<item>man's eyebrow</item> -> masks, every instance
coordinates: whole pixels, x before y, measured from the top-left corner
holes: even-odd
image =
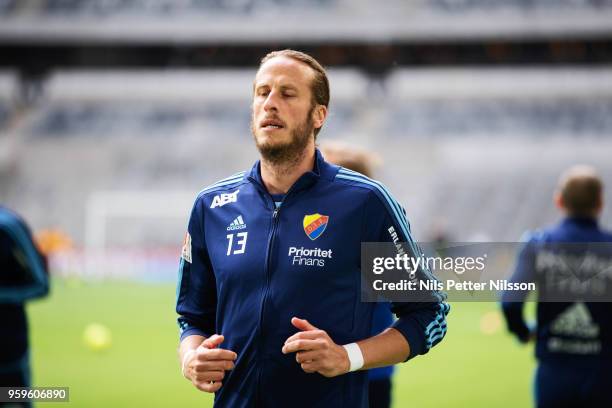
[[[253,87],[254,90],[260,89],[260,88],[264,87],[268,87],[270,86],[266,83],[259,83],[254,82]]]

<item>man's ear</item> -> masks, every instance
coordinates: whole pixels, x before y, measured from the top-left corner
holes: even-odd
[[[316,105],[315,109],[313,111],[313,120],[314,128],[318,129],[322,127],[327,116],[327,109],[328,108],[323,105]]]
[[[558,210],[565,211],[565,207],[563,201],[562,196],[560,192],[555,192],[553,199],[554,203]]]
[[[603,210],[604,204],[603,197],[604,196],[600,194],[597,200],[597,205],[595,211],[595,216],[599,216]]]

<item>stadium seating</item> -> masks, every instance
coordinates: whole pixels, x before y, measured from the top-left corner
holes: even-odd
[[[428,6],[448,13],[457,13],[473,11],[484,11],[488,12],[502,10],[520,10],[524,11],[564,9],[576,10],[603,9],[612,7],[612,2],[608,0],[433,0],[424,3]]]
[[[571,69],[551,70],[397,70],[383,82],[373,81],[356,70],[331,70],[332,96],[329,119],[320,135],[320,140],[341,139],[371,148],[387,160],[376,172],[405,205],[418,238],[428,239],[435,224],[442,219],[448,235],[457,240],[517,240],[524,230],[554,220],[555,212],[550,201],[558,173],[569,164],[582,161],[597,165],[609,184],[612,166],[606,155],[612,148],[608,139],[612,131],[612,74],[607,69]],[[10,134],[20,141],[21,158],[16,165],[19,177],[13,178],[8,201],[24,211],[35,224],[47,227],[50,219],[64,227],[77,244],[83,242],[88,199],[97,191],[183,191],[194,194],[203,186],[249,166],[257,156],[249,129],[249,112],[253,70],[216,70],[208,71],[186,71],[56,72],[45,84],[44,97],[32,107]],[[182,223],[175,224],[176,234],[166,223],[140,230],[128,222],[114,222],[109,244],[139,244],[153,236],[170,241],[185,227]],[[28,163],[49,163],[44,171]],[[610,204],[604,222],[612,220]],[[44,196],[45,206],[36,204]]]
[[[217,12],[234,13],[238,12],[255,13],[259,10],[279,7],[289,9],[319,9],[323,6],[327,11],[340,12],[341,7],[356,10],[366,8],[372,2],[368,0],[358,0],[349,2],[338,0],[319,0],[315,1],[295,0],[43,0],[34,2],[39,4],[41,12],[52,15],[70,14],[85,15],[113,15],[148,14],[152,15],[200,13]],[[411,8],[415,10],[425,10],[441,13],[489,12],[515,10],[556,10],[560,9],[579,10],[597,10],[608,9],[612,7],[612,2],[607,0],[448,0],[414,1]],[[15,6],[16,0],[4,0],[0,5],[0,9],[10,9]],[[401,0],[387,1],[385,7],[400,8],[404,6]]]
[[[0,71],[0,131],[4,130],[16,106],[14,106],[19,96],[17,78],[14,73],[7,71]]]
[[[146,15],[155,16],[166,15],[186,15],[191,14],[252,12],[256,8],[266,7],[315,8],[334,6],[335,0],[319,0],[315,1],[293,0],[109,0],[46,0],[41,2],[41,13],[49,15],[62,15],[66,14],[77,15],[101,15],[105,16]]]
[[[334,41],[428,41],[443,39],[492,37],[499,38],[545,38],[552,35],[583,35],[598,36],[609,34],[611,29],[609,22],[612,15],[612,0],[453,0],[415,1],[393,0],[383,2],[370,0],[86,0],[0,0],[0,36],[13,41],[49,41],[53,39],[69,42],[111,40],[121,43],[130,41],[168,43],[215,43],[262,40],[277,41],[280,37],[285,40]],[[261,24],[262,19],[274,19],[274,25]],[[303,27],[298,23],[306,20],[311,24]]]

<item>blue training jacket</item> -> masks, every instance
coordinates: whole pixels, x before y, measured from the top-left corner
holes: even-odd
[[[326,331],[336,344],[348,344],[371,336],[372,315],[375,303],[361,303],[360,242],[391,242],[394,231],[406,242],[412,243],[409,226],[402,209],[381,184],[360,174],[325,162],[317,149],[314,169],[301,176],[289,190],[278,208],[262,183],[259,161],[250,172],[236,174],[203,190],[197,197],[191,213],[179,268],[176,308],[181,339],[191,335],[210,336],[215,333],[224,335],[226,341],[219,347],[237,352],[236,368],[227,372],[220,390],[215,395],[215,407],[367,407],[367,372],[359,371],[331,378],[303,372],[293,353],[286,356],[280,351],[286,339],[298,331],[289,322],[294,316],[306,319],[315,326]],[[431,293],[436,302],[392,303],[392,309],[398,319],[393,325],[408,341],[411,351],[409,358],[426,353],[443,338],[446,332],[445,317],[449,310],[441,293]],[[418,279],[428,279],[428,271],[417,271]]]
[[[537,305],[536,356],[540,361],[612,361],[612,303],[602,302],[545,302],[539,301]],[[524,238],[525,243],[520,251],[512,278],[512,282],[538,282],[538,295],[540,299],[548,293],[547,287],[538,280],[547,272],[548,264],[557,265],[553,272],[561,283],[579,282],[581,277],[572,275],[585,268],[589,268],[589,262],[582,258],[577,268],[573,255],[585,255],[587,250],[594,251],[606,256],[608,266],[612,252],[607,245],[597,245],[597,243],[612,243],[612,234],[600,229],[595,219],[568,217],[558,224],[543,230],[527,233]],[[502,298],[502,306],[509,330],[523,342],[528,340],[531,331],[523,319],[523,308],[524,294],[517,294],[506,292]],[[593,278],[582,282],[579,288],[591,287],[597,289],[603,283]],[[561,244],[575,243],[579,254],[567,254],[570,246]],[[546,261],[538,262],[538,255],[546,251]],[[564,276],[568,271],[567,266],[575,269],[569,276]],[[596,270],[599,275],[606,275],[606,271]]]
[[[39,252],[35,245],[30,231],[24,220],[15,213],[7,208],[0,205],[0,352],[0,372],[15,372],[22,371],[24,363],[27,359],[28,343],[28,330],[25,303],[29,300],[47,295],[49,290],[48,273],[44,256]]]

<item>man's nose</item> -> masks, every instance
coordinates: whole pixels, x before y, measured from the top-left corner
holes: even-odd
[[[278,109],[278,103],[277,105],[278,99],[277,94],[275,91],[271,91],[267,96],[266,101],[265,99],[263,107],[265,111],[271,111],[269,110],[277,111]]]

